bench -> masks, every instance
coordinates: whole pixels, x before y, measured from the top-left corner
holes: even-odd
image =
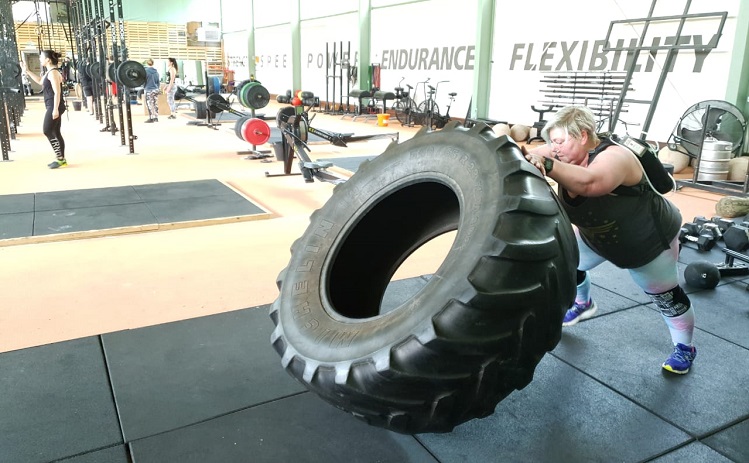
[[[349,93],[349,97],[357,98],[358,102],[356,106],[356,114],[361,116],[362,112],[362,108],[364,105],[363,99],[368,99],[372,97],[372,93],[369,90],[353,89]]]
[[[382,101],[382,113],[387,112],[387,101],[390,100],[392,101],[396,98],[394,93],[389,91],[376,91],[373,96],[375,100]]]

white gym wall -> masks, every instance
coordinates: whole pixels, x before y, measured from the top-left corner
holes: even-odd
[[[529,107],[541,99],[541,79],[543,72],[566,71],[626,71],[626,52],[601,51],[611,21],[646,17],[652,2],[648,0],[603,0],[595,2],[584,0],[568,0],[564,2],[542,2],[548,5],[534,14],[515,12],[510,8],[498,5],[495,21],[490,112],[489,117],[530,125],[539,118]],[[739,0],[693,0],[689,14],[727,11],[728,16],[717,47],[705,54],[692,51],[680,51],[663,87],[647,138],[665,142],[679,118],[689,106],[703,100],[725,98]],[[638,59],[638,71],[634,73],[631,84],[634,89],[626,97],[651,101],[667,52],[658,52],[654,63],[644,51]],[[692,44],[709,44],[718,29],[719,21],[715,19],[688,20],[680,36]],[[659,39],[661,44],[676,33],[678,21],[651,23],[644,44],[650,44]],[[640,37],[642,25],[617,25],[610,37],[616,41],[622,38],[624,45]],[[653,16],[680,15],[683,11],[685,1],[660,0]],[[647,113],[648,105],[632,104],[620,118],[628,123],[643,123]],[[640,135],[639,127],[630,125],[630,134]]]
[[[648,0],[567,0],[563,2],[544,0],[533,2],[496,2],[493,36],[489,118],[530,126],[539,118],[530,105],[538,105],[543,85],[540,80],[544,72],[579,71],[626,71],[626,52],[601,51],[611,21],[646,17],[652,2]],[[425,0],[421,1],[371,0],[370,59],[381,66],[381,88],[392,91],[401,81],[414,85],[429,78],[431,84],[441,81],[438,98],[441,109],[447,103],[449,91],[458,93],[450,115],[465,117],[473,91],[473,79],[478,65],[475,58],[479,0]],[[692,0],[689,13],[727,12],[728,16],[716,48],[702,53],[680,51],[664,85],[649,132],[648,139],[665,141],[683,112],[694,103],[708,99],[725,99],[738,10],[740,0]],[[359,0],[317,0],[299,2],[301,46],[301,73],[303,89],[324,98],[326,81],[323,57],[326,43],[349,44],[356,61],[359,53]],[[274,95],[292,88],[292,48],[289,15],[292,0],[254,0],[255,58],[256,76]],[[646,53],[641,53],[628,98],[651,100],[666,54],[660,51],[652,61]],[[226,55],[237,57],[247,52],[248,32],[239,34],[242,14],[231,19],[223,18]],[[691,44],[709,44],[718,28],[718,19],[689,20],[680,35]],[[677,21],[651,24],[644,43],[664,42],[676,33]],[[645,105],[632,104],[620,118],[630,124],[630,132],[636,136],[649,108]],[[611,38],[626,44],[639,37],[642,25],[620,25],[614,29]],[[659,0],[654,16],[681,15],[686,0]],[[232,65],[238,79],[246,78],[237,65]],[[222,0],[224,13],[231,2],[240,0]],[[251,3],[240,2],[247,9]]]

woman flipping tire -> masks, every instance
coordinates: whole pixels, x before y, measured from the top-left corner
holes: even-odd
[[[470,419],[491,415],[499,401],[530,382],[539,360],[560,341],[562,316],[575,300],[577,248],[572,228],[547,182],[525,159],[515,143],[505,136],[499,138],[483,123],[467,129],[451,121],[441,132],[422,131],[409,141],[391,144],[383,154],[363,165],[349,181],[337,186],[330,200],[312,215],[308,230],[292,245],[290,263],[278,277],[279,295],[269,313],[276,327],[270,339],[288,372],[321,398],[371,424],[402,433],[445,432]],[[457,230],[451,249],[428,283],[416,295],[393,310],[381,314],[380,304],[392,275],[411,253],[436,236]]]

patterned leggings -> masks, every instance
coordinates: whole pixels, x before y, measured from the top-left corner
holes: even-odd
[[[667,291],[678,285],[677,261],[679,252],[678,247],[679,243],[677,238],[673,239],[670,249],[664,251],[657,257],[646,265],[628,270],[633,280],[646,294],[657,294]],[[579,232],[575,226],[575,232],[580,252],[580,259],[578,270],[587,271],[596,267],[606,260],[590,249],[580,237]]]
[[[694,308],[688,298],[678,287],[678,276],[677,261],[679,253],[679,245],[678,236],[672,241],[669,249],[665,250],[649,263],[637,268],[628,269],[630,275],[636,284],[655,302],[659,295],[667,293],[666,298],[670,299],[675,292],[681,293],[685,299],[685,306],[690,308],[677,316],[667,315],[661,309],[661,315],[669,330],[674,344],[679,343],[691,345],[695,321]],[[578,271],[587,271],[602,263],[606,260],[597,254],[584,243],[575,227],[575,232],[579,248],[580,261],[578,267]],[[585,281],[578,285],[575,301],[580,304],[588,301],[590,293],[590,277],[586,276]]]
[[[161,90],[151,90],[146,93],[146,102],[149,113],[149,119],[157,119],[159,114],[158,103],[158,96]]]
[[[176,111],[175,95],[177,90],[177,86],[173,85],[172,89],[167,93],[167,102],[170,108],[171,113],[175,113]]]

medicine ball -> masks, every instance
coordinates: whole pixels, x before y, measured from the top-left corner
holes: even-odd
[[[684,272],[684,279],[688,285],[696,288],[707,289],[711,289],[715,288],[720,280],[721,275],[716,265],[706,261],[699,261],[688,264]]]
[[[511,126],[510,130],[510,134],[511,138],[517,142],[521,142],[525,141],[529,139],[530,131],[530,127],[525,125],[520,124],[516,124]]]
[[[498,123],[493,126],[493,130],[496,135],[500,136],[505,135],[510,136],[510,127],[508,124],[502,123]]]

